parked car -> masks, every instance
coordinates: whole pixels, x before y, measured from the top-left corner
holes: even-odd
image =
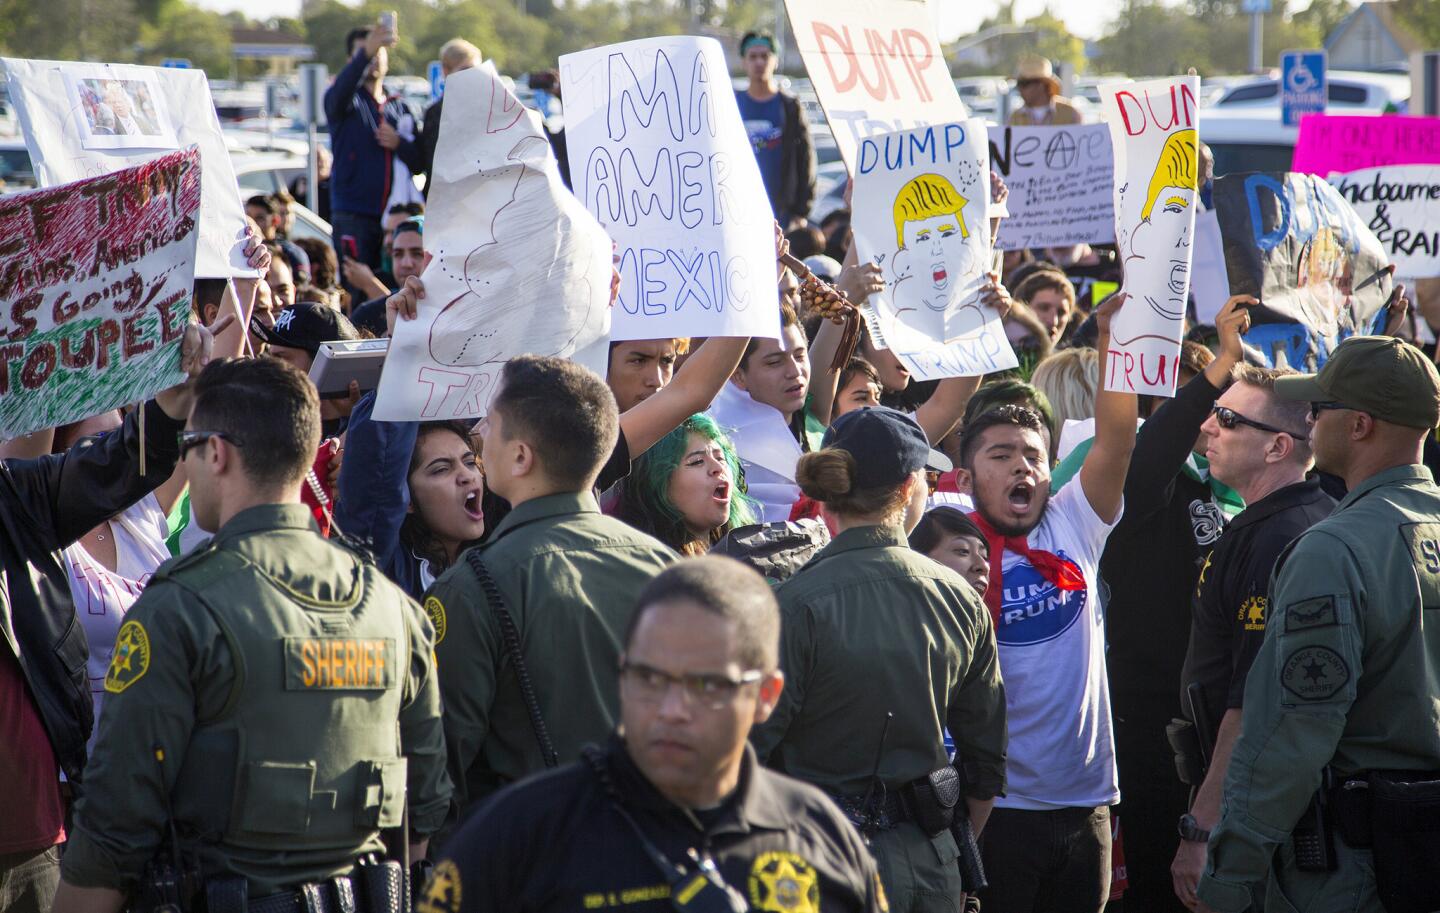
[[[1334,113],[1380,113],[1404,105],[1410,96],[1410,85],[1408,77],[1375,73],[1335,70],[1327,73],[1327,108]],[[1280,76],[1275,74],[1243,81],[1229,87],[1213,104],[1215,109],[1236,108],[1272,108],[1278,110],[1280,106]]]
[[[0,139],[0,194],[35,188],[37,183],[27,148],[23,139],[8,139]]]

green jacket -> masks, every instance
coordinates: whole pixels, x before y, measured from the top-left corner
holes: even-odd
[[[1440,733],[1435,724],[1435,697],[1440,691],[1440,626],[1422,612],[1440,609],[1440,491],[1426,467],[1409,464],[1377,473],[1348,494],[1332,515],[1309,529],[1281,556],[1271,581],[1268,618],[1263,643],[1247,678],[1242,729],[1226,777],[1221,820],[1211,836],[1207,866],[1199,885],[1199,896],[1218,912],[1241,911],[1250,903],[1250,887],[1265,881],[1275,851],[1287,838],[1318,786],[1327,763],[1342,777],[1378,769],[1428,771],[1440,768]]]
[[[946,764],[944,729],[952,733],[968,796],[987,799],[1003,791],[1007,737],[1005,701],[991,616],[972,587],[956,573],[911,550],[898,527],[852,527],[841,533],[777,590],[782,615],[781,664],[787,680],[779,702],[768,721],[750,736],[761,758],[790,775],[830,791],[852,796],[864,794],[870,781],[887,712],[893,713],[879,768],[880,779],[892,789]]]
[[[577,760],[585,743],[604,741],[618,721],[618,660],[625,632],[641,589],[678,556],[656,540],[601,512],[589,491],[552,495],[523,502],[505,517],[489,541],[477,548],[519,631],[521,649],[547,730],[562,764]],[[435,582],[424,603],[439,632],[436,648],[444,707],[445,738],[458,811],[545,765],[515,674],[507,657],[499,623],[467,559],[463,557]]]
[[[254,898],[348,872],[361,854],[384,851],[379,829],[400,825],[408,780],[412,829],[421,836],[442,825],[450,791],[444,763],[438,684],[433,673],[433,630],[415,603],[371,565],[318,535],[306,506],[274,503],[241,511],[203,546],[160,567],[122,624],[107,677],[105,711],[62,867],[65,880],[79,886],[130,889],[169,832],[166,809],[171,808],[184,850],[196,852],[202,876],[241,875]]]

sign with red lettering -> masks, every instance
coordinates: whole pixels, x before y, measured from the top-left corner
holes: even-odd
[[[796,43],[850,175],[856,174],[859,144],[866,137],[965,120],[969,116],[954,85],[936,31],[936,13],[934,0],[785,0]]]
[[[1114,149],[1114,204],[1117,243],[1123,259],[1125,304],[1112,320],[1108,364],[1104,366],[1106,390],[1173,396],[1189,288],[1198,190],[1198,77],[1189,76],[1101,87],[1102,102]]]
[[[179,344],[190,316],[200,201],[200,155],[193,146],[108,175],[0,198],[0,367],[0,437],[9,438],[78,420],[142,400],[183,380]]]

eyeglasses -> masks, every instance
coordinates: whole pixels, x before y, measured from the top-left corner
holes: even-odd
[[[1328,401],[1326,402],[1310,402],[1310,408],[1309,415],[1312,422],[1318,420],[1319,414],[1323,411],[1348,410],[1353,408],[1339,402]]]
[[[630,684],[635,697],[646,703],[657,703],[664,699],[673,684],[679,684],[685,702],[715,710],[722,709],[732,702],[742,686],[762,680],[764,673],[759,670],[748,670],[737,679],[717,674],[688,674],[676,675],[642,664],[626,662],[621,667],[622,682]]]
[[[1308,435],[1293,432],[1251,419],[1227,407],[1217,405],[1212,408],[1212,412],[1220,426],[1228,430],[1234,429],[1238,425],[1245,425],[1271,433],[1284,434],[1299,440],[1308,440]]]
[[[179,453],[179,458],[182,462],[191,450],[202,445],[212,438],[217,438],[228,442],[235,446],[242,446],[240,442],[226,432],[185,430],[178,433],[177,438]]]

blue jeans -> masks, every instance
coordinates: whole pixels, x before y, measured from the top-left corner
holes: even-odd
[[[383,229],[380,216],[344,211],[332,212],[333,241],[338,260],[342,263],[349,254],[341,238],[348,236],[354,239],[357,259],[375,270],[379,270],[383,248]],[[354,288],[344,281],[342,268],[340,275],[341,284],[350,295],[353,304],[358,304],[365,299]]]

